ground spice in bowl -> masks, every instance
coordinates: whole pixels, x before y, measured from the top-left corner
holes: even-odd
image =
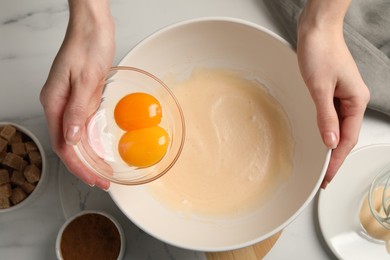
[[[67,224],[60,234],[60,244],[59,246],[62,259],[66,260],[71,259],[81,259],[85,260],[90,259],[98,260],[101,259],[108,260],[112,259],[114,260],[118,259],[121,253],[121,248],[124,244],[118,226],[107,216],[97,212],[88,212],[77,216]]]

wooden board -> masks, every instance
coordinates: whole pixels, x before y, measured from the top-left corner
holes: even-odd
[[[281,235],[281,231],[273,236],[257,244],[247,247],[235,250],[230,251],[218,252],[210,252],[206,253],[207,260],[257,260],[261,259],[271,250],[273,246]]]

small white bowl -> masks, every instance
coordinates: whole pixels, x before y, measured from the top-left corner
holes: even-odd
[[[47,173],[46,172],[46,156],[43,147],[38,139],[31,131],[24,127],[20,125],[10,122],[0,122],[0,127],[7,125],[10,125],[14,127],[19,131],[23,133],[31,139],[36,145],[37,146],[41,156],[42,160],[41,174],[40,179],[37,184],[35,188],[24,200],[19,203],[8,208],[0,209],[0,214],[2,213],[14,211],[24,207],[31,204],[37,197],[40,193],[40,191],[44,185],[44,184],[46,180]]]
[[[61,260],[65,259],[62,256],[61,248],[62,236],[64,231],[68,226],[69,224],[79,217],[90,214],[97,214],[105,217],[111,221],[115,226],[119,233],[121,246],[120,244],[120,250],[117,258],[118,260],[123,259],[124,254],[126,245],[124,232],[121,226],[117,220],[113,217],[105,212],[93,210],[86,210],[78,213],[66,220],[66,221],[62,226],[57,235],[56,244],[56,253],[57,259]]]

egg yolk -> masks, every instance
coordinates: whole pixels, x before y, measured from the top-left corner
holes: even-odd
[[[157,126],[161,121],[162,115],[162,109],[161,105],[157,99],[151,95],[144,93],[135,93],[129,94],[122,98],[117,104],[114,110],[114,117],[117,124],[120,128],[126,131],[129,131],[153,126]]]
[[[121,138],[119,142],[118,150],[121,157],[124,161],[130,165],[137,167],[148,167],[153,165],[159,162],[163,158],[166,153],[168,147],[169,141],[169,137],[167,132],[162,128],[158,126],[152,126],[154,127],[144,128],[126,132]]]

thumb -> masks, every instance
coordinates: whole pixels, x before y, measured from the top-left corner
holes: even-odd
[[[100,82],[98,78],[91,78],[88,80],[75,80],[72,86],[71,91],[70,98],[64,112],[63,123],[63,127],[64,137],[67,144],[75,145],[80,141],[81,137],[81,133],[83,128],[86,124],[88,117],[93,113],[92,109],[96,108],[95,104],[97,104],[98,100],[94,100],[97,98],[96,93],[99,89],[98,87]]]
[[[317,121],[320,133],[321,133],[322,139],[325,145],[330,149],[334,149],[338,146],[339,140],[339,119],[335,105],[332,97],[328,98],[329,99],[323,98],[317,99],[316,105],[317,113]]]

